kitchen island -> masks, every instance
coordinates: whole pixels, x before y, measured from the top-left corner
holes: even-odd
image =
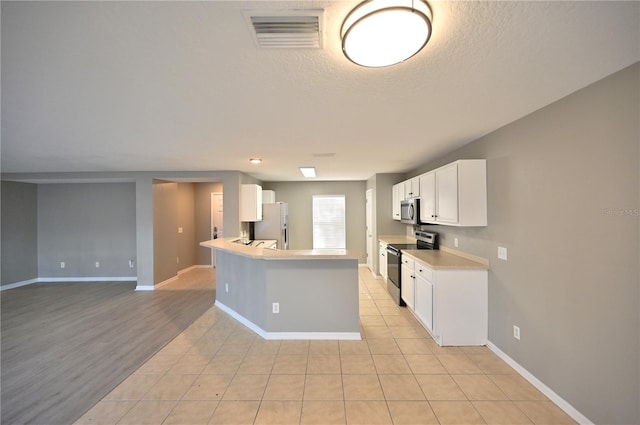
[[[359,322],[358,255],[345,250],[280,250],[249,246],[237,242],[238,237],[209,240],[199,244],[216,250],[216,298],[215,305],[266,339],[360,339]]]

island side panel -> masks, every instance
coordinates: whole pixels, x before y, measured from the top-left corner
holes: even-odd
[[[279,302],[280,311],[277,315],[268,310],[266,332],[328,332],[359,333],[359,307],[358,266],[357,259],[324,259],[302,260],[292,260],[265,261],[267,276],[267,304],[270,308],[273,302]]]
[[[222,250],[217,250],[216,283],[216,301],[223,304],[262,329],[266,326],[267,308],[266,297],[267,299],[266,282],[265,261],[257,260],[247,257],[226,252]],[[228,284],[228,292],[226,292],[226,284]]]

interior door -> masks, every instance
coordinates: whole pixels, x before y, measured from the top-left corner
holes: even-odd
[[[211,231],[210,234],[211,239],[215,239],[224,237],[223,216],[223,193],[219,192],[211,192],[211,223],[210,227]],[[215,250],[211,248],[211,263],[214,268],[215,266]]]
[[[375,274],[373,264],[373,239],[372,216],[372,189],[368,189],[365,196],[366,200],[366,247],[367,265],[371,272]]]

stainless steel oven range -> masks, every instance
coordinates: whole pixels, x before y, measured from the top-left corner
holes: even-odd
[[[438,249],[438,234],[434,232],[415,231],[416,244],[388,244],[387,247],[387,288],[389,293],[396,303],[401,306],[406,305],[401,297],[401,278],[402,250],[429,249]]]

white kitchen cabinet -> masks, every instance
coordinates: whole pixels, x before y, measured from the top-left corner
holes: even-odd
[[[392,188],[392,216],[393,220],[401,221],[401,201],[404,200],[404,183],[397,183]]]
[[[478,160],[460,160],[444,166],[419,176],[420,182],[421,201],[420,218],[421,222],[458,226],[487,226],[487,220],[486,159]]]
[[[420,191],[420,186],[419,177],[414,177],[403,182],[404,190],[404,200],[409,199],[416,198],[421,196]]]
[[[262,221],[262,187],[256,184],[242,184],[240,194],[240,222],[251,222]]]
[[[411,309],[417,318],[429,332],[433,338],[440,346],[486,345],[488,332],[488,271],[483,269],[433,269],[415,258],[413,276],[415,276],[414,305]],[[404,287],[405,280],[403,275],[402,283]]]
[[[414,259],[402,255],[401,276],[401,298],[411,310],[414,310],[415,302],[415,286],[414,263]]]
[[[385,282],[388,276],[387,259],[387,251],[386,253],[387,244],[382,242],[379,242],[379,260],[378,264],[379,268],[379,272]]]
[[[415,304],[414,313],[431,334],[433,332],[433,294],[432,271],[419,262],[415,262]]]
[[[435,219],[436,211],[436,196],[435,175],[435,171],[432,171],[419,176],[421,190],[420,209],[420,222],[430,222]]]
[[[274,204],[276,201],[275,195],[275,191],[271,190],[262,190],[262,203],[265,204]]]

